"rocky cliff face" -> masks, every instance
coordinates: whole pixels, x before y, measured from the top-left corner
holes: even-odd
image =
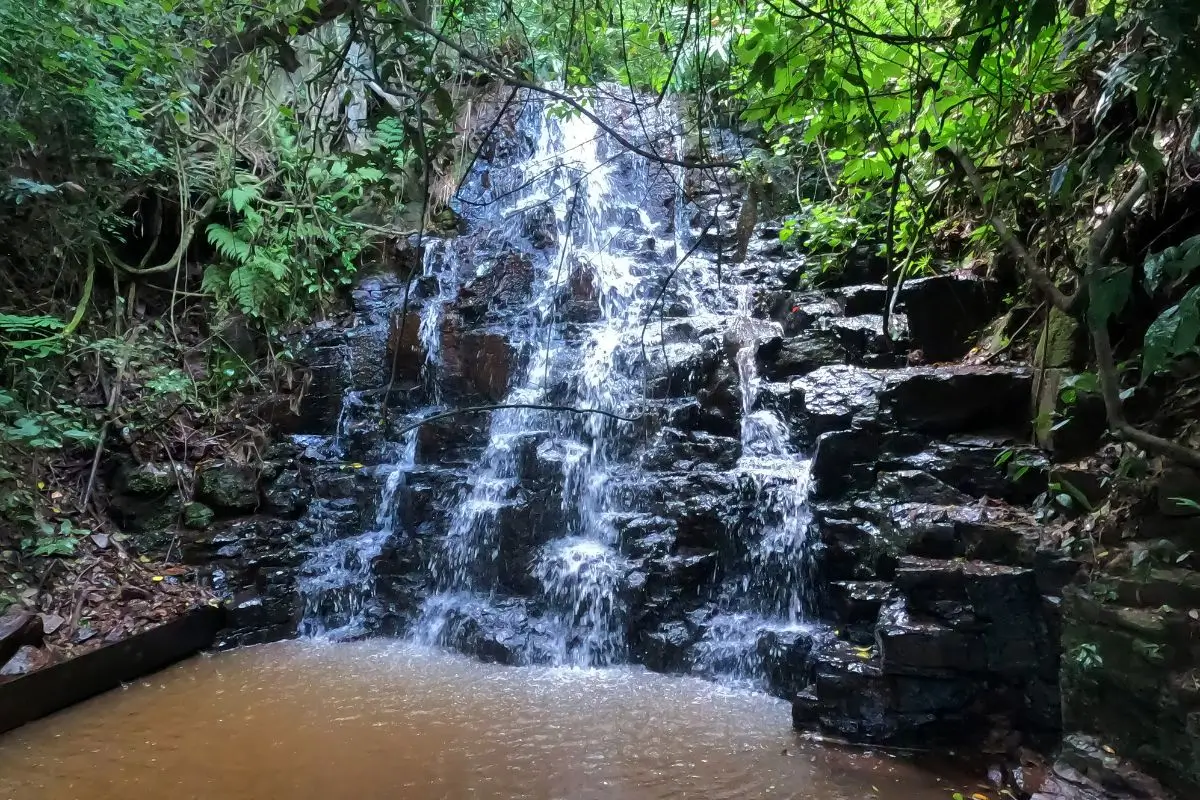
[[[230,643],[306,634],[412,636],[504,663],[634,663],[756,685],[793,700],[796,726],[857,741],[897,744],[978,741],[1010,731],[1051,738],[1060,726],[1058,679],[1063,590],[1073,566],[1039,547],[1039,529],[1024,507],[1045,485],[1046,462],[1028,443],[1032,375],[1021,365],[921,365],[960,358],[998,306],[994,287],[971,275],[908,281],[891,324],[900,341],[885,338],[879,265],[867,256],[847,265],[841,282],[819,291],[798,288],[804,259],[784,251],[768,229],[755,236],[744,264],[729,264],[739,188],[730,176],[697,175],[625,155],[597,129],[534,117],[515,123],[516,137],[482,156],[459,201],[466,233],[456,238],[421,240],[422,262],[409,274],[366,277],[352,294],[353,322],[307,331],[302,349],[311,381],[300,410],[260,470],[217,464],[198,479],[195,498],[166,493],[172,503],[193,503],[182,551],[232,595]],[[672,119],[627,120],[605,108],[627,137],[671,141]],[[501,403],[506,410],[442,414]],[[144,494],[130,484],[131,516]],[[1005,467],[1015,459],[1025,466],[1018,480]]]

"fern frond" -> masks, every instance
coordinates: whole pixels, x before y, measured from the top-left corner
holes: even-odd
[[[22,315],[0,314],[0,332],[7,334],[12,333],[42,333],[62,330],[66,326],[62,321],[54,317],[39,315]]]
[[[252,247],[250,243],[242,238],[238,233],[219,223],[211,223],[206,230],[208,241],[216,250],[220,256],[234,264],[244,264],[250,259],[252,252]]]

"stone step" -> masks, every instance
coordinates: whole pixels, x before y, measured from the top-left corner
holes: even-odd
[[[978,431],[1008,430],[1024,433],[1030,428],[1031,411],[1032,371],[1023,367],[1000,367],[959,365],[940,367],[917,367],[879,372],[883,382],[879,397],[879,405],[884,418],[896,427],[938,434],[962,434]]]
[[[892,583],[885,581],[834,581],[829,586],[830,598],[834,606],[833,611],[836,620],[841,623],[875,622],[878,617],[879,610],[892,591]]]

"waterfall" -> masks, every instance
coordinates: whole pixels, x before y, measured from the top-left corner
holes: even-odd
[[[759,538],[734,571],[734,579],[697,650],[693,668],[697,673],[754,684],[762,681],[770,648],[778,643],[780,634],[807,634],[815,629],[805,618],[810,610],[809,551],[806,541],[811,519],[808,507],[810,460],[792,448],[790,427],[780,414],[759,404],[762,381],[756,366],[757,337],[741,344],[734,357],[739,377],[741,408],[741,454],[734,469],[752,488],[756,507],[755,522]],[[740,293],[737,316],[749,321],[750,293],[746,287]],[[779,326],[772,324],[771,335],[780,333]]]
[[[377,592],[403,581],[403,598],[389,600],[407,635],[426,644],[453,647],[499,661],[600,667],[640,657],[646,593],[654,590],[646,544],[625,528],[669,491],[659,485],[688,486],[689,474],[646,465],[645,456],[661,436],[665,417],[690,402],[716,369],[727,369],[741,396],[730,417],[740,434],[721,439],[736,455],[725,472],[709,464],[694,466],[699,481],[719,477],[730,489],[726,539],[713,580],[675,610],[695,632],[683,668],[708,676],[762,684],[773,650],[810,631],[806,540],[808,460],[794,448],[785,418],[769,408],[755,361],[758,340],[779,331],[751,318],[751,285],[719,270],[694,228],[698,211],[685,194],[685,169],[657,164],[627,151],[591,119],[530,99],[503,153],[475,166],[454,201],[466,229],[454,238],[425,237],[418,285],[420,380],[404,399],[382,397],[412,422],[464,405],[502,405],[471,425],[453,429],[445,455],[426,452],[417,431],[381,448],[389,462],[373,471],[381,480],[375,523],[359,534],[318,533],[301,575],[306,634],[337,638],[371,632],[370,609]],[[683,147],[679,121],[669,107],[631,109],[609,96],[596,95],[592,108],[627,135],[677,155]],[[350,450],[370,386],[348,387],[332,448],[340,459]],[[761,329],[733,351],[720,343],[730,321]],[[401,581],[395,566],[381,578],[374,565],[388,558],[408,571]]]
[[[542,120],[536,146],[526,163],[517,167],[521,189],[498,203],[494,216],[504,221],[548,207],[553,215],[555,248],[539,261],[532,305],[535,312],[530,329],[512,332],[526,353],[525,366],[505,400],[508,405],[553,405],[618,412],[631,408],[638,398],[638,383],[623,372],[617,351],[639,319],[645,284],[633,255],[613,245],[617,238],[637,229],[649,236],[653,224],[632,198],[614,192],[614,172],[630,157],[606,158],[601,155],[602,130],[584,116]],[[563,457],[561,491],[564,531],[544,543],[533,569],[552,634],[551,661],[566,664],[589,665],[618,662],[624,653],[619,586],[625,569],[607,513],[612,509],[608,478],[614,441],[628,425],[602,415],[561,416],[534,409],[505,409],[493,413],[486,448],[468,482],[471,488],[457,505],[432,568],[438,590],[426,603],[420,627],[423,639],[444,642],[453,635],[452,616],[485,603],[494,586],[494,561],[499,557],[496,516],[517,487],[522,444],[532,435],[549,432]],[[589,282],[598,297],[599,317],[579,340],[567,341],[559,316],[562,292],[572,277]]]
[[[336,532],[325,526],[308,558],[300,568],[298,589],[303,601],[303,615],[300,625],[300,635],[336,640],[356,637],[368,633],[367,610],[375,591],[371,581],[374,562],[387,542],[397,533],[397,493],[415,462],[416,430],[408,434],[399,449],[395,463],[382,468],[380,472],[385,476],[373,526],[357,536],[337,539]]]

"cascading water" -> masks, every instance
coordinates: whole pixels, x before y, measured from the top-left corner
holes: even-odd
[[[372,566],[399,546],[404,564],[420,564],[419,586],[393,605],[413,638],[502,660],[580,666],[606,665],[641,657],[645,599],[657,568],[646,560],[647,541],[634,542],[624,526],[654,503],[660,476],[643,462],[663,416],[697,390],[689,385],[712,364],[708,346],[732,318],[749,320],[749,287],[723,280],[693,232],[695,209],[684,196],[685,173],[631,154],[586,115],[557,115],[532,100],[520,116],[505,155],[475,166],[455,200],[467,230],[453,239],[426,239],[419,278],[420,314],[418,333],[423,390],[403,410],[404,420],[418,420],[456,406],[499,403],[472,446],[468,426],[454,433],[464,440],[443,457],[426,455],[415,431],[393,446],[392,464],[377,469],[384,479],[375,524],[362,535],[321,538],[302,572],[306,633],[342,636],[364,633],[376,579]],[[710,586],[679,610],[698,631],[682,667],[699,674],[762,683],[770,648],[805,631],[807,461],[792,446],[786,421],[759,402],[762,389],[752,341],[729,354],[740,392],[740,438],[727,440],[739,453],[727,474],[746,509],[729,526],[736,543]],[[595,113],[656,147],[682,150],[678,123],[667,108],[634,112],[614,98],[595,97]],[[343,458],[355,429],[355,408],[346,408],[338,422],[335,450]],[[423,515],[402,521],[414,490],[433,498]],[[520,302],[505,301],[503,280],[522,285]],[[369,405],[360,387],[351,387],[346,404]],[[665,555],[666,568],[688,555]],[[719,473],[705,465],[700,478]]]
[[[341,538],[328,526],[320,526],[315,546],[299,572],[298,589],[304,601],[300,635],[338,640],[360,636],[368,632],[366,611],[374,593],[372,578],[374,562],[387,542],[397,533],[397,493],[415,463],[416,431],[411,431],[401,445],[396,462],[379,470],[385,476],[373,526],[359,535]]]
[[[780,634],[810,634],[815,628],[805,620],[809,604],[809,556],[806,539],[811,519],[808,504],[810,461],[792,448],[790,428],[779,414],[758,404],[763,382],[756,368],[757,337],[741,344],[734,357],[739,377],[741,408],[741,453],[734,470],[753,487],[756,509],[755,519],[758,541],[750,547],[723,598],[722,607],[698,645],[693,668],[698,673],[756,684],[763,679],[769,648],[778,644]],[[749,321],[749,290],[741,290],[737,313],[740,319]],[[770,333],[779,334],[778,325]]]
[[[510,406],[556,405],[618,413],[636,403],[638,385],[618,359],[618,348],[638,322],[645,285],[633,255],[615,241],[634,232],[649,236],[654,224],[629,196],[620,197],[612,190],[619,159],[601,156],[602,130],[588,119],[578,116],[563,120],[542,120],[534,154],[516,169],[522,190],[509,194],[496,213],[502,221],[545,208],[553,215],[555,250],[535,263],[541,268],[534,281],[533,320],[528,330],[512,332],[525,351],[526,366],[505,401]],[[517,487],[522,445],[533,435],[547,432],[561,457],[562,535],[546,540],[531,571],[539,583],[552,645],[544,656],[556,663],[587,665],[612,663],[623,658],[624,644],[619,586],[625,571],[615,532],[606,516],[613,508],[607,485],[614,445],[627,424],[607,415],[559,416],[537,408],[511,408],[494,412],[487,447],[469,483],[471,487],[454,513],[433,569],[439,592],[428,600],[420,629],[426,639],[445,641],[451,617],[465,606],[478,607],[493,590],[491,566],[499,556],[496,518]],[[566,340],[559,317],[564,283],[585,280],[598,301],[598,316],[576,340]]]

